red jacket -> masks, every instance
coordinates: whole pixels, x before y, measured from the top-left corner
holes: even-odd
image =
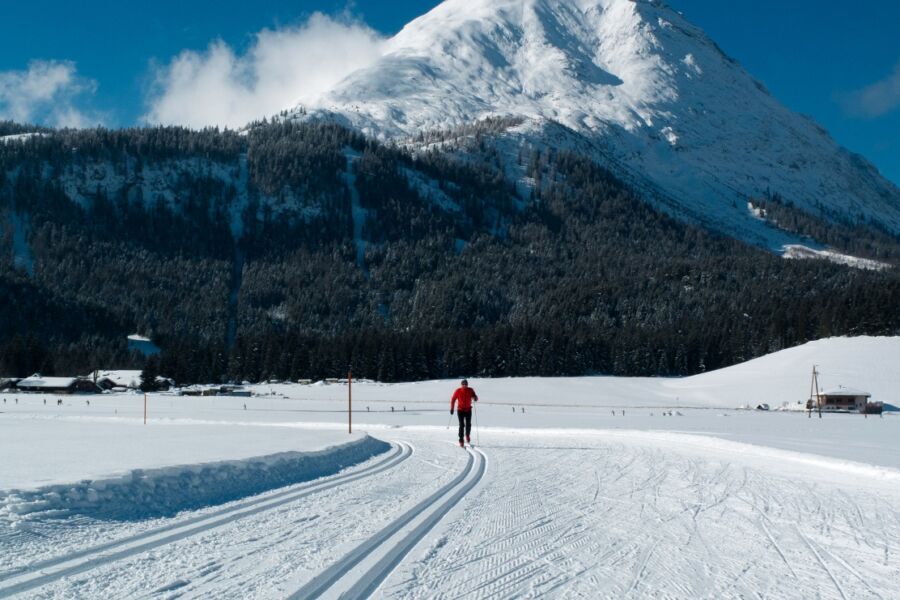
[[[453,411],[458,401],[458,411],[467,411],[471,410],[473,400],[477,402],[478,398],[473,388],[469,387],[460,387],[455,390],[451,399],[451,411]]]

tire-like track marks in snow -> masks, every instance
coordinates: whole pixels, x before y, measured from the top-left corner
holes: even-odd
[[[274,509],[314,494],[381,473],[398,465],[410,457],[413,451],[410,445],[399,442],[389,456],[370,466],[343,474],[290,487],[283,491],[254,498],[234,504],[223,509],[176,522],[131,536],[30,565],[27,569],[4,576],[0,581],[0,596],[12,595],[35,589],[68,576],[84,572],[176,541],[185,539],[249,516]]]

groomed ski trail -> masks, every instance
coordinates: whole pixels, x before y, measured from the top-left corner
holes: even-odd
[[[788,465],[757,461],[734,454],[584,436],[532,437],[494,434],[487,447],[492,465],[482,485],[471,494],[466,518],[454,519],[431,537],[427,551],[403,561],[377,591],[379,597],[415,600],[474,598],[497,600],[520,598],[748,598],[771,597],[799,599],[817,597],[829,600],[896,598],[900,571],[894,547],[900,533],[900,491],[878,481],[836,479],[811,469],[796,470]]]
[[[396,442],[390,455],[376,463],[362,469],[290,487],[286,490],[239,502],[224,509],[183,520],[110,542],[43,561],[0,575],[0,597],[10,596],[38,588],[68,576],[77,574],[187,538],[197,535],[246,517],[274,509],[314,494],[379,474],[395,467],[410,457],[414,451],[410,443]]]
[[[900,574],[900,491],[893,478],[870,474],[867,469],[837,477],[830,468],[793,460],[797,456],[776,451],[760,459],[742,444],[711,448],[695,439],[639,434],[548,432],[523,436],[521,432],[491,432],[480,448],[461,450],[436,430],[406,430],[392,435],[415,446],[415,454],[393,469],[167,545],[67,577],[21,595],[28,598],[239,598],[243,600],[297,597],[316,579],[325,586],[310,596],[400,598],[404,600],[556,598],[688,598],[883,599],[898,597]],[[71,533],[83,540],[82,524],[51,520],[25,540],[51,534],[47,543],[62,548]],[[347,558],[364,544],[372,550],[353,564]],[[481,472],[477,450],[486,452],[491,466]],[[105,536],[107,523],[86,524]],[[417,513],[404,526],[396,524],[410,513]]]
[[[399,517],[289,596],[290,600],[302,600],[337,595],[341,598],[355,599],[370,597],[404,558],[454,506],[481,481],[486,471],[487,459],[483,452],[470,446],[466,448],[469,457],[465,467],[458,476]],[[370,556],[378,557],[370,567]],[[406,528],[415,521],[411,529]],[[366,566],[358,568],[364,561]],[[336,588],[344,588],[339,593]]]

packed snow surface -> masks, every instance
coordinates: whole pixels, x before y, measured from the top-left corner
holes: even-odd
[[[900,232],[900,190],[862,158],[838,146],[827,132],[807,117],[791,112],[684,16],[662,3],[650,0],[448,0],[406,26],[384,45],[384,54],[371,65],[352,74],[326,94],[310,115],[333,115],[373,136],[409,141],[422,131],[449,129],[494,116],[522,118],[525,122],[512,130],[514,147],[521,143],[572,148],[589,154],[680,214],[739,237],[768,245],[775,250],[793,241],[743,210],[748,198],[775,192],[809,210],[817,203],[847,217],[863,214]]]
[[[856,387],[889,404],[897,402],[900,338],[840,338],[811,343],[719,371],[679,380],[590,378],[470,380],[481,398],[475,411],[474,449],[456,446],[456,419],[447,410],[455,381],[396,384],[353,383],[354,435],[346,433],[347,384],[254,384],[252,397],[180,397],[162,393],[149,395],[149,423],[143,426],[143,396],[131,393],[57,398],[40,394],[2,394],[0,420],[0,597],[14,592],[26,597],[219,597],[228,598],[373,596],[395,598],[469,597],[876,598],[900,597],[900,415],[889,412],[882,417],[844,414],[734,410],[752,398],[793,404],[808,397],[812,364],[818,365],[822,387]],[[313,465],[307,459],[344,450],[353,456]],[[206,501],[193,504],[183,498],[204,489]],[[149,501],[154,511],[134,510]]]

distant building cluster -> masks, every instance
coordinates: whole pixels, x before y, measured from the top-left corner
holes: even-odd
[[[23,379],[9,378],[0,380],[0,391],[15,391],[54,394],[95,394],[110,391],[122,392],[141,388],[141,371],[133,370],[121,370],[119,371],[97,371],[90,375],[69,377],[44,377],[39,372]],[[175,386],[175,381],[159,375],[156,379],[156,390],[167,390]]]

